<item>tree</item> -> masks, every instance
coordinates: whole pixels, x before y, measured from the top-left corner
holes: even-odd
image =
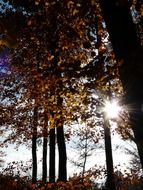
[[[73,134],[71,140],[73,137],[71,149],[72,148],[74,152],[75,150],[77,156],[76,159],[77,160],[73,159],[69,160],[77,167],[80,168],[81,171],[80,171],[82,183],[84,181],[85,175],[87,171],[88,171],[86,166],[88,162],[88,158],[94,155],[94,153],[96,150],[98,146],[97,144],[101,138],[99,133],[95,130],[97,130],[96,128],[91,126],[90,124],[91,123],[87,121],[86,123],[78,124],[73,130]]]
[[[51,32],[51,36],[46,36],[49,46],[47,49],[49,48],[51,52],[51,53],[48,57],[49,64],[49,68],[47,64],[46,72],[49,72],[48,69],[49,69],[50,69],[50,72],[51,72],[51,66],[53,69],[52,73],[58,81],[60,76],[56,77],[56,74],[58,67],[57,63],[59,58],[60,58],[57,52],[56,51],[57,46],[57,42],[60,41],[58,36],[59,34],[57,29],[58,25],[56,25],[57,19],[57,15],[59,14],[56,14],[53,12],[54,13],[52,17],[52,19],[49,17],[52,21],[48,27],[51,27],[53,32]],[[25,56],[25,52],[23,51],[18,53],[21,53],[18,55],[24,55],[26,64],[29,62],[31,65],[31,61],[28,60],[30,55],[31,55],[34,60],[36,55],[37,61],[41,61],[38,63],[36,61],[35,67],[36,68],[32,67],[31,74],[32,74],[35,72],[43,72],[43,67],[41,59],[41,57],[34,52],[35,49],[33,49],[29,48],[31,49],[30,53],[28,51],[28,57]],[[33,44],[36,49],[38,52],[38,54],[40,50],[39,46],[39,43],[36,38],[36,47],[35,44],[35,33],[37,33],[37,27],[39,24],[39,22],[35,15],[36,20],[36,24],[31,21],[31,20],[27,22],[28,28],[30,30],[32,30],[28,33],[26,33],[27,37],[30,35],[31,44]],[[21,4],[21,6],[23,6],[28,11],[31,6],[30,4]],[[53,7],[50,5],[52,11],[56,9],[57,9],[57,5],[61,5],[62,4],[56,3]],[[62,149],[62,151],[65,149],[60,148],[61,144],[63,146],[63,142],[61,143],[61,141],[57,141],[59,142],[59,148],[60,152]],[[12,1],[13,6],[17,6],[16,7],[19,12],[19,5],[18,3],[14,3],[14,5]],[[62,134],[63,133],[59,133],[60,130],[63,131],[62,126],[61,128],[56,131],[58,131],[57,134],[60,134],[60,138]],[[41,8],[41,3],[39,6],[41,9],[41,12],[45,14],[45,10]],[[41,15],[37,14],[37,12],[34,13],[37,15],[37,16],[42,18]],[[37,87],[37,82],[36,79],[33,82],[34,84],[35,82]],[[20,44],[23,46],[23,45],[24,39],[22,39],[23,42],[18,44]],[[65,160],[66,162],[66,159],[59,159],[63,162]],[[44,29],[45,32],[45,26],[44,27],[43,25],[42,30]],[[18,61],[16,58],[15,63],[18,63]],[[42,74],[46,75],[46,73],[42,73]],[[37,78],[35,74],[34,73],[35,78]],[[44,25],[45,21],[45,19],[43,22]],[[53,19],[55,22],[56,23],[53,23]],[[38,10],[36,9],[31,9],[34,10]],[[55,70],[54,67],[53,67],[55,64]],[[35,5],[37,6],[39,3]],[[55,34],[56,29],[57,31]],[[58,93],[57,96],[59,96]],[[35,139],[34,137],[33,141]],[[65,162],[64,165],[66,165]],[[35,25],[36,27],[33,26]],[[44,39],[45,41],[45,36]],[[22,58],[21,56],[20,59]],[[25,59],[28,58],[27,60]],[[13,61],[14,63],[14,58]],[[24,63],[22,60],[21,61]],[[49,78],[49,73],[48,76]],[[46,77],[45,75],[44,78]],[[56,81],[55,84],[56,86]],[[31,36],[32,34],[32,38]],[[61,155],[63,155],[62,153]],[[47,28],[46,29],[47,31]],[[39,34],[39,31],[38,32]],[[40,36],[39,37],[40,39]],[[26,42],[27,44],[27,41]],[[29,68],[28,69],[29,71]],[[56,90],[56,87],[55,88]]]
[[[132,122],[132,129],[134,133],[135,140],[140,158],[141,163],[143,169],[143,149],[142,140],[143,136],[142,125],[143,125],[142,120],[142,109],[141,111],[143,94],[142,89],[142,68],[141,63],[143,59],[143,49],[141,45],[140,41],[135,30],[135,27],[132,20],[130,11],[128,1],[122,2],[124,1],[118,1],[116,2],[111,0],[107,2],[103,0],[104,1],[100,1],[100,2],[104,17],[110,37],[117,60],[119,61],[120,67],[119,67],[121,79],[125,92],[126,100],[126,104],[131,106],[131,109],[129,109],[130,118]]]
[[[111,60],[113,56],[110,55],[111,59],[108,59],[110,64],[105,63],[106,46],[104,42],[107,33],[103,29],[103,21],[100,16],[95,22],[95,15],[96,10],[100,15],[98,7],[96,2],[88,0],[86,1],[53,1],[48,3],[45,1],[27,1],[23,2],[13,1],[7,1],[14,7],[16,11],[21,13],[25,24],[18,38],[18,43],[16,49],[13,50],[11,56],[11,64],[21,71],[24,76],[26,72],[27,79],[25,78],[26,84],[28,84],[27,93],[30,97],[29,100],[33,100],[38,94],[38,109],[46,98],[48,99],[46,106],[48,107],[48,121],[50,125],[54,122],[54,127],[57,126],[57,133],[59,145],[60,155],[65,155],[63,159],[58,162],[65,161],[59,165],[64,167],[64,180],[66,177],[66,153],[63,130],[64,121],[66,124],[68,116],[73,121],[75,121],[79,115],[81,108],[85,115],[84,120],[87,116],[83,105],[88,106],[88,98],[93,92],[95,88],[102,91],[106,94],[109,87],[108,80],[109,82],[109,76],[106,71],[109,69],[113,79],[116,68]],[[55,134],[54,129],[50,129],[51,133],[53,130],[53,144]],[[62,179],[62,170],[60,168],[59,175]],[[38,123],[43,119],[38,117]],[[91,117],[96,113],[91,113]],[[60,151],[64,149],[64,154]],[[12,15],[16,15],[14,11]],[[32,80],[32,84],[28,82]],[[36,84],[36,89],[33,88]],[[71,103],[75,103],[72,106]]]

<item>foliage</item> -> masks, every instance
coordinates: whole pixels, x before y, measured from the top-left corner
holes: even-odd
[[[69,181],[66,182],[58,181],[56,183],[52,183],[48,182],[49,183],[45,183],[42,181],[37,181],[37,183],[36,184],[32,184],[31,181],[31,177],[29,177],[27,172],[29,168],[27,167],[23,167],[23,162],[16,162],[8,165],[8,167],[4,169],[0,175],[0,188],[8,190],[8,189],[15,190],[20,190],[18,189],[25,190],[45,190],[52,189],[50,190],[67,189],[79,189],[83,188],[90,189],[92,188],[93,183],[90,179],[90,177],[94,174],[90,172],[92,171],[87,172],[85,178],[84,176],[84,180],[82,180],[82,176],[80,175],[74,175],[74,176],[69,178]],[[26,172],[22,174],[25,174],[21,176],[21,172]],[[15,173],[15,169],[17,170]],[[26,164],[29,165],[29,163]]]
[[[10,0],[6,0],[9,4],[9,9],[0,12],[0,31],[2,34],[0,41],[1,61],[0,65],[1,69],[0,73],[1,77],[0,86],[2,92],[0,96],[1,130],[6,136],[5,144],[17,142],[17,146],[24,144],[28,145],[34,134],[34,130],[36,127],[36,138],[48,137],[50,129],[77,123],[80,121],[82,124],[88,122],[89,130],[82,130],[76,133],[80,141],[80,148],[86,151],[80,155],[84,157],[88,156],[87,148],[88,144],[97,143],[99,136],[103,134],[96,131],[98,126],[102,127],[103,121],[101,107],[104,103],[104,98],[113,97],[120,97],[123,91],[119,78],[118,65],[122,66],[122,61],[117,62],[109,40],[109,36],[104,23],[98,1],[89,0],[85,1],[77,0],[78,1],[56,0],[28,0],[24,1]],[[38,189],[69,189],[74,187],[76,189],[91,189],[90,179],[81,181],[85,183],[80,186],[76,187],[80,180],[77,176],[77,179],[71,179],[72,182],[51,184],[51,183],[44,185],[40,182],[29,188]],[[134,139],[130,132],[130,127],[128,121],[128,114],[125,112],[120,121],[120,127],[116,130],[125,138],[130,138]],[[71,133],[70,128],[65,135],[69,141]],[[90,141],[83,145],[82,142],[87,139]],[[4,55],[5,49],[7,54],[6,59]],[[96,93],[97,97],[93,98]],[[136,175],[135,179],[139,180]],[[15,166],[10,166],[11,169]],[[141,8],[140,15],[142,15]]]
[[[3,167],[1,171],[3,175],[8,176],[16,177],[16,176],[20,178],[24,177],[23,176],[28,179],[32,178],[30,177],[31,175],[31,162],[33,161],[29,160],[31,161],[25,161],[27,162],[21,161],[15,161],[8,163],[6,167]]]
[[[7,143],[16,141],[18,145],[24,143],[31,139],[33,132],[34,117],[33,110],[36,105],[38,110],[37,117],[37,121],[38,137],[43,136],[43,128],[45,125],[45,113],[47,116],[47,126],[48,130],[62,123],[68,124],[74,121],[80,116],[83,121],[87,118],[92,117],[96,112],[87,112],[89,102],[92,106],[95,102],[90,96],[92,89],[96,88],[101,90],[106,94],[109,90],[109,80],[112,80],[112,91],[121,92],[121,88],[119,83],[117,71],[117,66],[114,59],[114,53],[108,51],[106,39],[108,35],[103,24],[103,20],[98,2],[88,1],[85,3],[82,1],[55,1],[50,2],[44,1],[27,1],[24,3],[16,1],[8,1],[12,8],[7,12],[1,13],[2,23],[2,32],[6,37],[1,39],[6,42],[5,46],[9,47],[9,61],[13,71],[7,76],[7,72],[2,83],[6,86],[10,83],[12,87],[7,87],[2,95],[2,99],[6,100],[10,96],[14,96],[10,106],[4,105],[4,113],[10,109],[8,117],[2,116],[2,125],[6,125],[8,130],[12,131],[7,138]],[[13,32],[16,36],[11,39],[17,42],[16,47],[10,47],[6,45],[9,38]],[[62,107],[59,103],[59,98],[62,98]],[[95,124],[92,118],[91,125]],[[15,27],[10,26],[12,22]]]
[[[13,23],[15,27],[12,29],[18,31],[17,37],[17,45],[14,50],[10,49],[10,62],[19,74],[20,78],[16,86],[16,80],[13,80],[16,91],[20,93],[19,99],[15,99],[11,108],[14,112],[12,114],[12,118],[5,120],[5,123],[12,122],[11,126],[15,127],[14,133],[8,138],[14,140],[17,133],[21,140],[19,143],[31,138],[32,129],[31,125],[31,121],[33,121],[33,108],[36,104],[38,108],[38,113],[37,117],[39,131],[42,130],[44,123],[44,115],[46,111],[48,122],[48,128],[52,128],[56,126],[56,119],[60,125],[61,114],[65,124],[76,120],[81,114],[85,117],[92,117],[93,112],[87,116],[85,106],[90,103],[95,104],[89,96],[92,90],[96,88],[108,95],[109,87],[109,81],[112,80],[110,91],[121,93],[121,88],[119,83],[117,67],[113,51],[108,49],[108,34],[103,23],[103,19],[101,13],[98,2],[88,1],[84,4],[83,1],[59,1],[54,1],[50,2],[44,1],[27,1],[24,3],[20,3],[17,1],[8,1],[16,11],[12,9],[4,14],[1,13],[2,21],[2,31],[8,38],[12,31],[7,27],[12,23],[10,19],[17,20]],[[62,113],[61,110],[61,106],[58,105],[59,97],[63,99],[62,106]],[[13,79],[13,72],[11,75],[9,80]],[[7,94],[3,94],[3,98],[7,98]],[[22,23],[19,19],[23,19]],[[42,136],[41,132],[38,136]],[[20,128],[15,126],[21,126]]]
[[[2,167],[3,166],[5,153],[1,150],[0,153],[0,167]]]
[[[27,189],[25,190],[30,190],[30,184],[29,186],[28,181],[24,176],[23,178],[15,177],[8,175],[6,175],[0,174],[0,187],[1,189],[10,190],[22,190]]]
[[[67,182],[61,182],[61,181],[53,183],[47,183],[45,184],[41,181],[37,181],[37,183],[35,184],[31,184],[31,181],[26,177],[22,177],[7,175],[0,174],[0,186],[2,189],[9,190],[74,190],[81,190],[85,189],[89,190],[94,189],[99,190],[104,189],[104,185],[103,184],[100,188],[96,183],[96,182],[91,180],[91,175],[89,175],[85,176],[83,181],[80,179],[82,179],[81,176],[75,175],[72,178],[71,176]],[[122,175],[122,173],[118,171],[116,174],[116,184],[117,190],[135,190],[142,189],[143,183],[142,178],[135,174],[132,174],[126,173],[126,176]]]
[[[132,1],[131,6],[130,8],[134,24],[135,24],[137,34],[140,39],[141,45],[142,47],[143,45],[143,36],[142,31],[143,15],[143,6],[141,2],[142,1]]]

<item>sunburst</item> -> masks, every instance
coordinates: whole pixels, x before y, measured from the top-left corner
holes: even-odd
[[[104,111],[106,115],[109,119],[113,118],[117,118],[119,115],[121,111],[121,107],[116,100],[112,100],[114,101],[106,101],[104,107]]]

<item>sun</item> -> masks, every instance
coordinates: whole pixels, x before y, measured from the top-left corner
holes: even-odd
[[[121,108],[118,103],[118,102],[114,100],[115,101],[106,101],[105,103],[104,112],[106,113],[107,117],[111,119],[112,118],[117,118],[118,117],[121,110]]]

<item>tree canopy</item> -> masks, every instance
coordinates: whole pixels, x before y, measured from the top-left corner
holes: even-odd
[[[61,151],[60,142],[64,148],[64,135],[68,140],[73,128],[69,127],[65,135],[62,127],[71,126],[78,123],[88,123],[90,130],[94,135],[98,134],[98,126],[103,128],[105,120],[102,108],[105,104],[105,100],[110,100],[114,97],[120,98],[124,93],[126,104],[137,100],[140,106],[142,92],[139,87],[139,81],[142,81],[141,71],[141,54],[142,50],[140,41],[141,39],[141,26],[135,28],[134,22],[138,20],[139,24],[142,22],[142,10],[140,1],[132,2],[129,6],[128,1],[111,2],[88,0],[85,1],[81,0],[26,0],[22,1],[14,0],[5,0],[0,3],[2,7],[0,11],[0,78],[1,76],[0,87],[2,92],[0,96],[1,128],[7,137],[4,143],[15,142],[19,145],[22,144],[28,144],[35,135],[35,143],[42,137],[47,138],[51,130],[56,128],[57,142]],[[120,127],[116,130],[125,138],[131,138],[139,145],[137,142],[143,134],[140,126],[137,131],[131,124],[134,133],[134,137],[125,125],[130,127],[128,120],[129,116],[126,110],[120,121]],[[129,80],[133,82],[131,90],[126,89],[126,85]],[[131,12],[134,19],[132,22]],[[138,17],[133,16],[136,12]],[[132,119],[132,113],[129,113]],[[62,152],[58,154],[62,156]]]

